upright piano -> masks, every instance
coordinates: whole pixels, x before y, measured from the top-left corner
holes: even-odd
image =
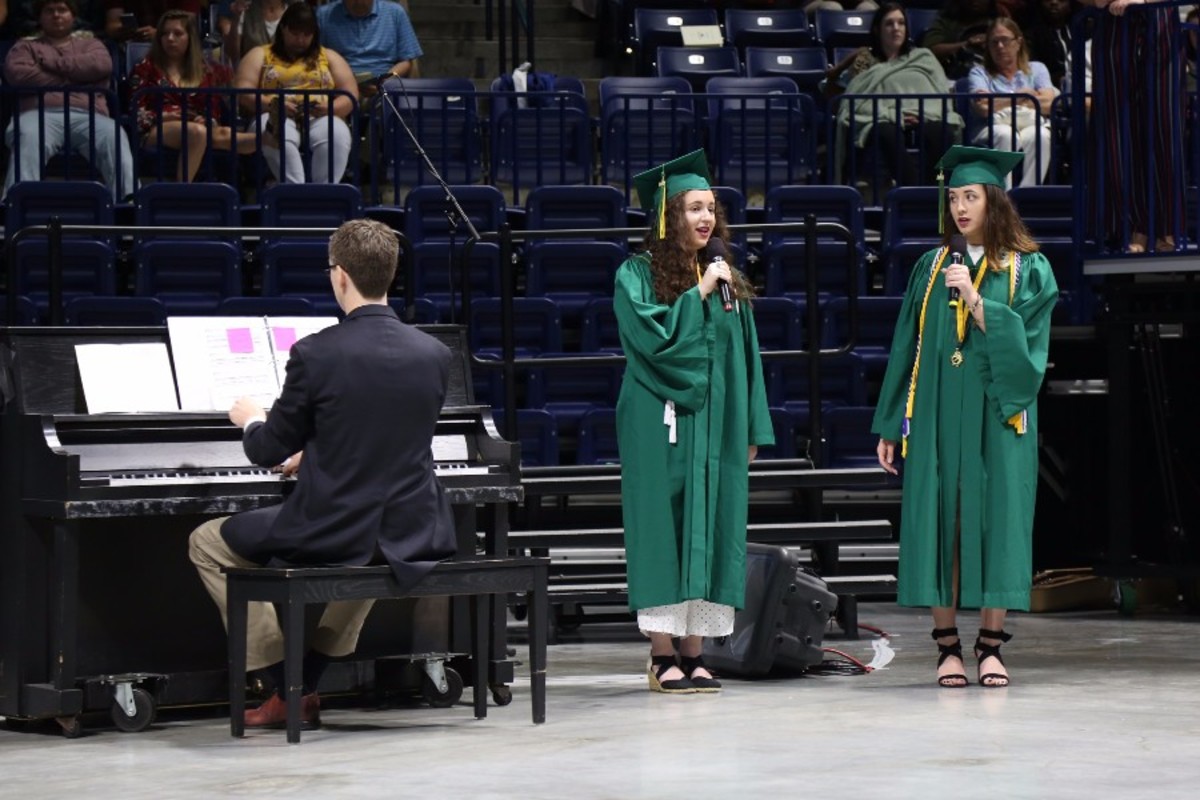
[[[160,328],[0,328],[0,503],[0,715],[16,718],[58,718],[66,730],[79,714],[112,704],[114,681],[152,675],[159,702],[171,705],[225,701],[225,640],[220,618],[197,578],[186,553],[187,536],[203,519],[280,503],[294,481],[249,464],[242,450],[241,433],[222,413],[87,414],[74,351],[78,344],[167,342],[167,331]],[[476,553],[481,532],[486,553],[506,552],[507,503],[521,500],[518,446],[499,437],[487,408],[475,405],[464,331],[459,326],[426,326],[422,329],[449,345],[457,357],[433,446],[437,472],[454,506],[460,553]],[[378,605],[368,621],[354,662],[331,671],[336,688],[362,688],[374,673],[363,668],[387,657],[469,652],[466,605],[434,598]],[[489,680],[496,690],[512,680],[512,662],[507,661],[503,603],[494,604]]]

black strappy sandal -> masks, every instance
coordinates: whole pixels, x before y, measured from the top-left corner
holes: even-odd
[[[947,658],[956,657],[963,663],[961,639],[958,639],[959,634],[956,626],[951,628],[933,629],[931,636],[935,641],[942,638],[956,637],[956,641],[952,644],[946,645],[937,642],[939,653],[937,665],[939,669]],[[937,683],[944,688],[965,688],[969,683],[965,673],[950,673],[939,677]]]
[[[705,693],[712,693],[719,692],[722,687],[720,681],[713,677],[700,677],[695,674],[698,669],[708,670],[701,656],[689,657],[680,655],[680,666],[694,687],[696,692]]]
[[[652,655],[648,671],[649,689],[654,692],[681,694],[693,693],[697,691],[692,681],[687,677],[665,681],[660,677],[671,669],[678,667],[675,655]]]
[[[1001,644],[991,645],[982,643],[981,639],[985,638],[999,640],[1002,644],[1012,639],[1012,634],[1007,633],[1002,630],[996,631],[981,628],[974,646],[974,652],[981,672],[983,662],[988,658],[995,658],[1000,664],[1004,664],[1000,651]],[[980,673],[979,678],[980,685],[986,688],[1003,688],[1009,686],[1011,681],[1008,675],[997,673]]]

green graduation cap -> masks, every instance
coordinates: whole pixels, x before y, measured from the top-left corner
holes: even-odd
[[[992,184],[1006,189],[1006,177],[1022,161],[1024,154],[1020,151],[1008,151],[958,145],[950,147],[937,164],[939,189],[939,233],[943,231],[944,219],[945,186],[944,170],[952,172],[947,188],[957,188],[973,184]]]
[[[655,227],[657,238],[665,237],[665,209],[667,200],[682,192],[693,190],[710,190],[708,163],[704,151],[699,149],[634,176],[633,183],[638,193],[641,206],[648,214],[653,213],[657,222]]]

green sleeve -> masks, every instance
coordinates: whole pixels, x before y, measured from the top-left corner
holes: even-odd
[[[871,429],[878,436],[892,442],[900,441],[910,378],[915,358],[921,307],[928,283],[930,270],[940,247],[923,254],[911,271],[908,285],[895,330],[887,367],[880,391],[879,398]]]
[[[1004,303],[983,299],[986,333],[982,338],[990,369],[991,380],[986,390],[994,408],[998,409],[1003,421],[1032,406],[1040,389],[1046,368],[1052,315],[1058,296],[1058,289],[1049,261],[1039,253],[1021,255],[1021,269],[1016,296],[1011,307]]]
[[[712,348],[714,334],[707,305],[701,298],[698,287],[688,290],[671,305],[660,304],[654,293],[648,256],[639,255],[625,261],[616,273],[614,307],[621,341],[627,360],[626,372],[663,400],[671,400],[685,409],[697,410],[703,406],[708,390]]]
[[[758,446],[769,446],[775,444],[773,429],[768,406],[764,376],[754,317],[750,303],[741,303],[743,310],[742,314],[747,364],[747,379],[749,391],[749,443]]]

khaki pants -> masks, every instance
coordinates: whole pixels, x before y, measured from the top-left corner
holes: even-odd
[[[217,604],[224,624],[228,630],[226,578],[221,567],[250,567],[259,566],[231,550],[219,532],[227,516],[207,521],[196,529],[189,537],[189,556],[207,590]],[[329,602],[309,647],[327,656],[338,657],[348,655],[354,651],[363,625],[374,600]],[[248,606],[247,635],[247,670],[256,670],[283,661],[283,638],[274,605],[264,602],[250,602]]]

